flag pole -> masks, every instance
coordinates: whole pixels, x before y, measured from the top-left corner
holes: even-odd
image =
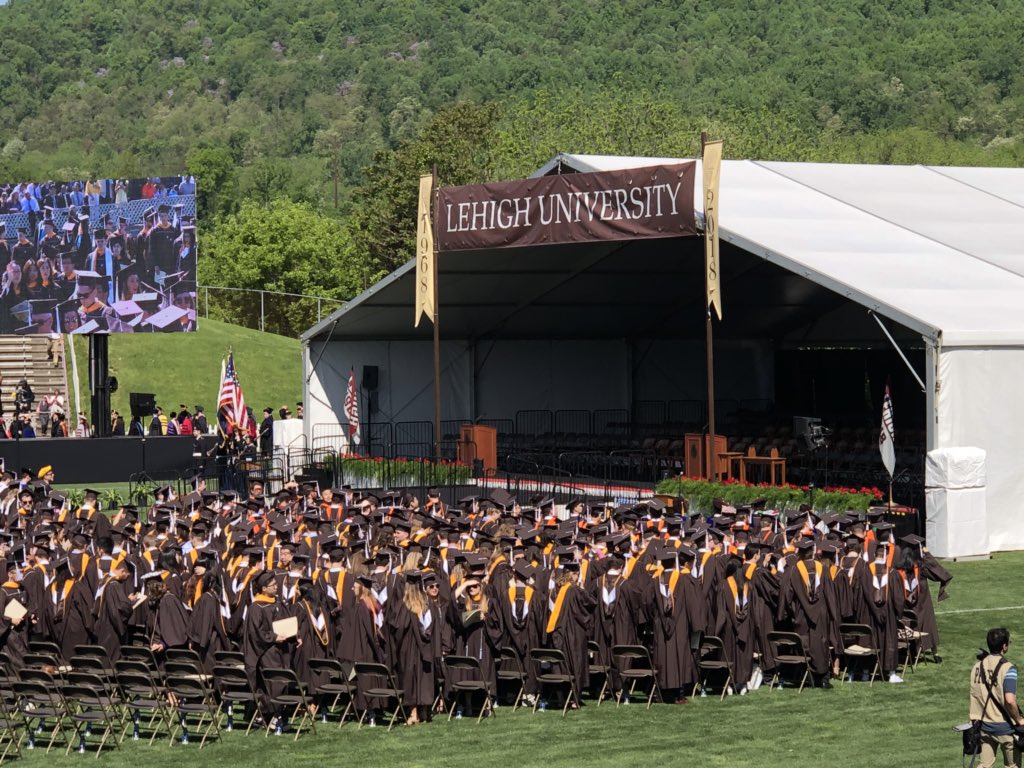
[[[711,310],[711,305],[706,302],[706,353],[708,422],[709,434],[706,446],[706,475],[713,483],[718,481],[718,466],[715,460],[715,438],[716,434],[714,380],[713,333]],[[707,132],[701,131],[701,156],[703,161],[705,147],[708,137]],[[705,267],[705,297],[708,297],[708,273]],[[707,238],[707,223],[705,217],[705,238]]]
[[[432,274],[434,316],[432,324],[433,328],[434,401],[434,414],[435,460],[439,461],[441,457],[441,383],[439,327],[438,272],[438,252],[436,238],[433,245]],[[436,211],[437,181],[437,167],[435,163],[432,167],[432,195],[435,200],[434,211]]]

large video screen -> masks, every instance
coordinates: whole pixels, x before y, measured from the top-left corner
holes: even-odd
[[[30,182],[0,185],[0,263],[5,264],[0,287],[0,334],[64,334],[180,332],[196,331],[197,256],[195,178],[185,176],[136,179],[94,179]]]

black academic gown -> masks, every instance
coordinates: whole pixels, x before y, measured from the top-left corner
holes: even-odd
[[[103,646],[112,662],[116,662],[120,658],[122,645],[127,641],[128,623],[133,611],[133,607],[127,596],[126,582],[121,582],[108,576],[101,585],[102,589],[95,605],[96,619],[95,632],[97,644]]]
[[[878,650],[883,674],[887,676],[896,670],[898,663],[898,630],[904,607],[904,597],[901,577],[896,570],[887,570],[885,564],[878,565],[872,562],[863,571],[861,578],[861,587],[869,610],[874,646]]]
[[[265,686],[260,673],[264,669],[279,669],[288,667],[284,643],[276,643],[276,635],[272,623],[281,617],[281,610],[275,600],[259,595],[249,604],[244,625],[242,647],[245,671],[254,689],[258,691],[260,702],[260,708],[268,722],[270,717],[278,713],[269,704],[267,693],[274,695],[277,691]]]
[[[774,631],[779,595],[779,577],[768,568],[749,562],[745,564],[745,577],[755,593],[756,598],[753,602],[752,613],[754,622],[755,648],[760,654],[760,664],[762,671],[767,674],[773,672],[777,665],[773,648],[768,641],[768,633]]]
[[[0,647],[7,656],[14,671],[20,670],[23,666],[23,659],[28,650],[30,616],[26,615],[17,627],[6,617],[5,612],[9,601],[16,600],[27,609],[27,597],[18,582],[8,581],[0,585]]]
[[[707,623],[707,605],[701,583],[687,572],[681,572],[676,581],[675,588],[670,591],[671,601],[662,592],[658,580],[651,580],[646,593],[647,612],[650,618],[653,632],[653,659],[657,670],[659,687],[664,691],[676,690],[681,692],[694,685],[697,679],[697,670],[695,656],[691,644],[691,634],[705,631]],[[668,587],[671,582],[671,574],[663,574],[660,578]]]
[[[310,667],[310,661],[324,659],[332,655],[334,646],[332,626],[329,610],[316,601],[301,599],[293,607],[292,612],[298,620],[298,636],[302,642],[294,650],[292,657],[292,667],[301,683],[306,684],[308,692],[315,692],[319,686],[329,682],[329,674],[325,672],[315,672]]]
[[[87,582],[83,578],[75,581],[67,597],[58,602],[57,609],[60,625],[60,642],[63,658],[69,661],[75,654],[75,648],[80,645],[88,645],[93,643],[94,639],[93,631],[95,620],[92,612],[93,594]]]
[[[185,606],[179,596],[169,590],[162,595],[153,612],[152,638],[154,643],[161,643],[165,649],[172,648],[186,648],[188,644],[188,631],[189,619]]]
[[[219,596],[211,592],[204,592],[194,604],[189,619],[187,635],[190,646],[201,656],[204,672],[211,673],[216,663],[215,654],[220,651],[229,650],[231,646],[227,632],[227,620],[223,614]]]
[[[753,670],[753,656],[756,643],[755,620],[756,590],[741,577],[732,576],[726,578],[719,588],[715,630],[714,634],[721,639],[728,659],[733,663],[733,685],[736,690],[743,688],[751,678]]]
[[[549,613],[547,625],[547,642],[550,648],[562,651],[567,660],[568,669],[560,672],[573,675],[578,696],[589,687],[589,657],[588,640],[592,632],[593,613],[596,606],[595,598],[581,587],[574,585],[563,585],[549,595],[549,601],[553,601],[557,605],[563,589],[567,586],[560,612],[556,620],[552,622],[553,614]]]
[[[388,646],[392,651],[394,662],[394,669],[399,687],[403,690],[406,704],[411,707],[429,707],[433,704],[435,680],[433,648],[431,641],[434,617],[428,607],[424,615],[430,614],[430,627],[424,627],[424,621],[401,602],[389,612],[387,629],[389,637]]]
[[[811,671],[818,676],[828,673],[830,669],[829,638],[829,609],[825,591],[828,574],[824,565],[811,560],[795,562],[786,567],[780,586],[780,595],[777,619],[780,623],[788,618],[792,622],[793,630],[802,637],[810,662]],[[808,575],[806,584],[798,566],[798,562],[805,562]],[[816,573],[820,565],[820,574]]]

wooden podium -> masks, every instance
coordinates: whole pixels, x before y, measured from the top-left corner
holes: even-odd
[[[458,461],[472,467],[473,461],[477,459],[482,461],[485,473],[492,473],[496,470],[497,460],[497,435],[496,428],[484,425],[464,424],[460,426],[460,437],[458,445]]]
[[[706,434],[691,434],[684,435],[684,471],[686,476],[693,478],[710,479],[706,470],[706,463],[705,458],[711,450],[711,436]],[[721,457],[727,450],[727,438],[722,435],[715,435],[713,442],[714,449],[712,454],[716,460],[717,476],[720,478],[729,474],[728,460]]]

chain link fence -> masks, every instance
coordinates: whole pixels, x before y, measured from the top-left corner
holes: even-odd
[[[198,290],[199,312],[201,317],[214,319],[266,332],[297,338],[308,328],[342,306],[346,303],[337,299],[299,294],[252,289],[209,286],[200,286]]]

